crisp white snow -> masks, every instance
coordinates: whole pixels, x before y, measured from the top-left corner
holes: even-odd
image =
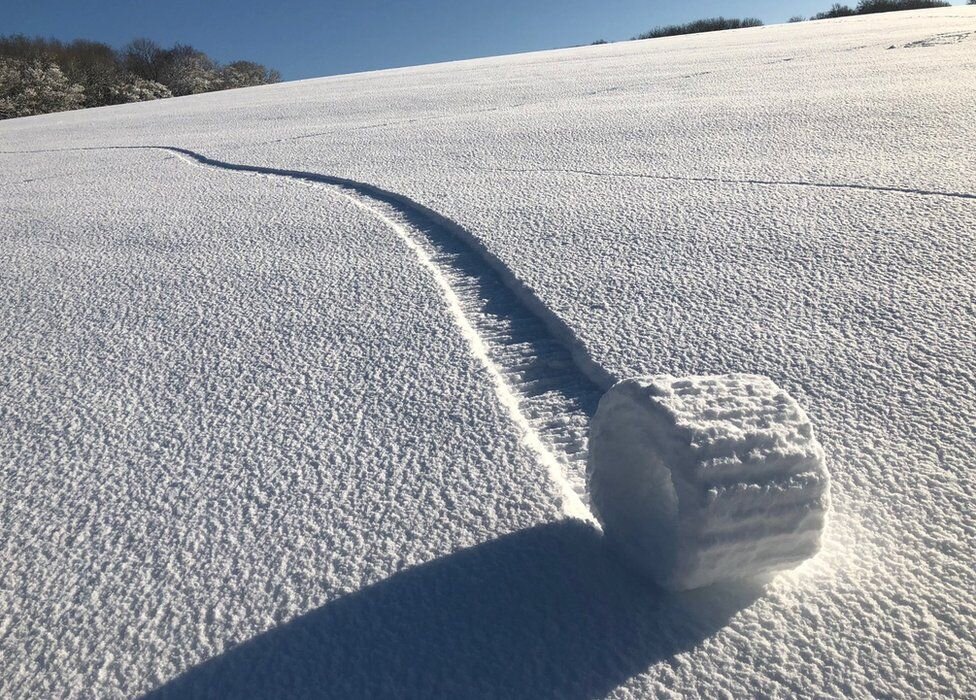
[[[0,122],[0,671],[0,696],[167,694],[642,697],[650,695],[970,696],[976,693],[972,445],[976,442],[976,240],[976,8],[956,7],[537,53],[333,78]],[[732,373],[767,375],[809,414],[831,470],[831,517],[820,555],[776,578],[668,595],[622,566],[593,526],[568,517],[583,490],[588,421],[602,392],[622,377]]]
[[[741,374],[676,378],[668,375],[624,380],[602,398],[592,423],[587,470],[590,496],[609,541],[632,565],[666,588],[682,590],[792,567],[817,553],[828,505],[828,480],[822,449],[803,410],[768,378]]]

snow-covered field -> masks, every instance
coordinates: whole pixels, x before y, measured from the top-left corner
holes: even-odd
[[[233,696],[419,697],[874,696],[976,695],[976,477],[976,8],[954,7],[563,50],[362,74],[1,122],[0,138],[0,697]],[[728,372],[767,374],[807,410],[828,456],[833,506],[822,553],[791,573],[679,594],[664,594],[620,564],[590,524],[580,498],[588,416],[608,383],[632,375]]]

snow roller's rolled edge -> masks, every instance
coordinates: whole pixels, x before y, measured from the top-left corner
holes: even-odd
[[[591,426],[587,480],[592,507],[610,543],[624,559],[664,588],[676,590],[692,589],[727,580],[746,578],[794,567],[818,552],[829,508],[829,482],[824,451],[816,439],[809,418],[796,401],[766,377],[744,374],[678,377],[660,375],[630,379],[618,383],[603,395]]]

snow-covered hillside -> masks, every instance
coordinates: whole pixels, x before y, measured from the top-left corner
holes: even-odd
[[[261,696],[377,697],[918,696],[976,694],[976,476],[976,7],[954,7],[579,48],[346,76],[1,122],[0,148],[0,695],[4,697]],[[588,418],[605,387],[633,374],[766,374],[800,401],[826,450],[834,503],[822,552],[785,575],[666,595],[619,563],[587,519],[582,474]]]

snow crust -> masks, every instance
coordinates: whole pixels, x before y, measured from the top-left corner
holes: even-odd
[[[976,259],[976,118],[976,7],[956,7],[588,47],[362,74],[0,122],[0,696],[251,695],[589,697],[971,697],[976,694],[972,445],[976,442]],[[611,382],[634,376],[736,374],[766,375],[803,406],[829,458],[831,510],[819,555],[777,577],[667,594],[622,567],[592,528],[568,517],[566,505],[585,483],[588,417]],[[396,194],[384,200],[322,181],[193,164],[148,146],[173,146],[228,164],[325,175]]]
[[[814,437],[809,420],[798,403],[766,377],[732,374],[676,378],[669,375],[629,379],[617,384],[602,398],[591,428],[588,475],[592,503],[610,541],[635,566],[666,588],[681,590],[704,586],[724,580],[752,576],[794,566],[817,553],[827,510],[829,481],[822,448]]]

